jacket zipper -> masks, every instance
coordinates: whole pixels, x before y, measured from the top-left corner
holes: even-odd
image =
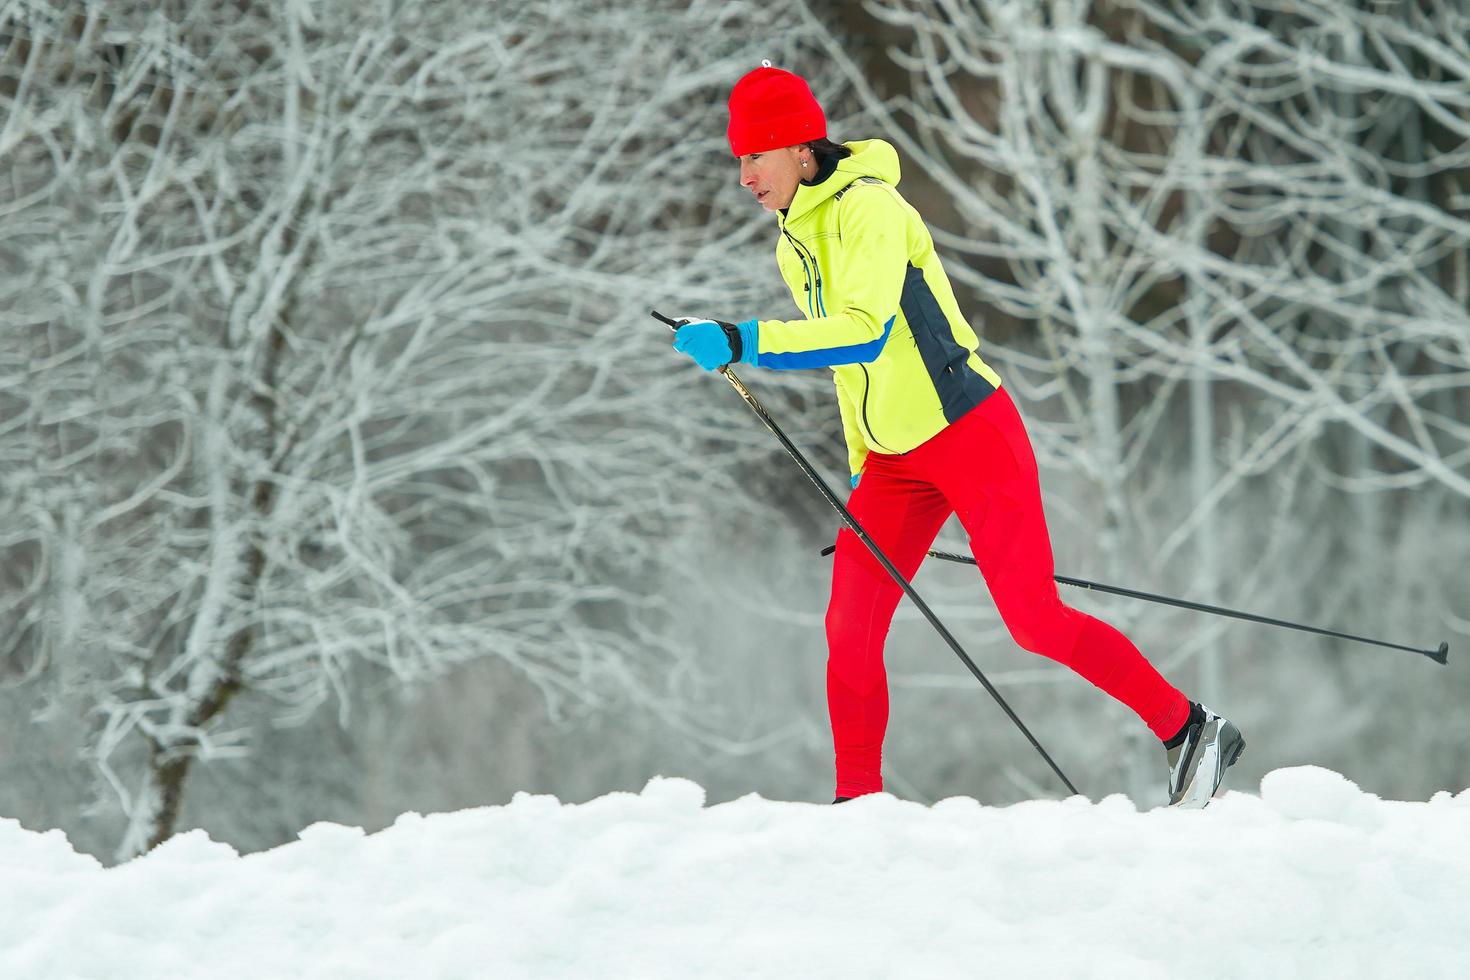
[[[782,233],[791,243],[793,248],[798,254],[803,266],[805,284],[804,288],[808,295],[808,304],[809,318],[827,315],[821,296],[821,282],[820,269],[813,252],[805,248],[786,229],[783,222]],[[813,292],[815,292],[815,309],[813,305]],[[815,278],[815,291],[812,283]],[[811,260],[808,268],[808,256]]]
[[[868,392],[871,385],[871,379],[864,364],[860,363],[857,365],[862,369],[865,379],[865,384],[861,404],[861,414],[864,426],[875,444],[891,453],[896,452],[877,440],[868,417],[867,410]]]

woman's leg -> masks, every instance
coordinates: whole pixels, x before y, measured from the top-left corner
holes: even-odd
[[[1131,708],[1161,740],[1178,732],[1189,716],[1189,699],[1169,684],[1122,633],[1104,622],[1063,604],[1056,587],[1052,553],[1041,498],[1036,463],[1023,423],[1007,393],[1002,389],[913,453],[924,475],[941,487],[969,533],[971,548],[1002,618],[1019,646],[1067,665],[1096,686]]]
[[[882,791],[881,752],[888,714],[888,692],[883,657],[884,643],[902,590],[852,530],[845,527],[839,532],[834,559],[832,590],[825,623],[828,645],[827,692],[834,744],[837,796],[850,797]],[[935,488],[906,475],[902,460],[870,456],[862,477],[847,504],[857,521],[905,578],[911,580],[951,509],[943,495]]]

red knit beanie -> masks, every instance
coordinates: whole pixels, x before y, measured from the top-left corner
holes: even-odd
[[[742,77],[735,85],[728,100],[729,122],[727,133],[732,152],[736,156],[767,151],[826,137],[826,119],[807,82],[798,75],[770,66],[769,61],[763,61],[761,66]]]

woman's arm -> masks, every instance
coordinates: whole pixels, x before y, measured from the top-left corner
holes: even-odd
[[[857,409],[852,397],[847,391],[839,378],[834,375],[836,389],[846,445],[848,452],[851,485],[855,488],[869,451],[857,422]]]
[[[761,320],[756,325],[759,366],[780,369],[811,368],[872,361],[882,352],[896,320],[908,261],[907,222],[911,219],[889,188],[879,185],[856,185],[837,203],[842,247],[842,268],[823,270],[828,279],[838,278],[842,281],[843,309],[814,319],[793,321]]]

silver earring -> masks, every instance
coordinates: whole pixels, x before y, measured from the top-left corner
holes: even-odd
[[[804,169],[807,165],[807,161],[803,161],[802,160],[801,165]]]

